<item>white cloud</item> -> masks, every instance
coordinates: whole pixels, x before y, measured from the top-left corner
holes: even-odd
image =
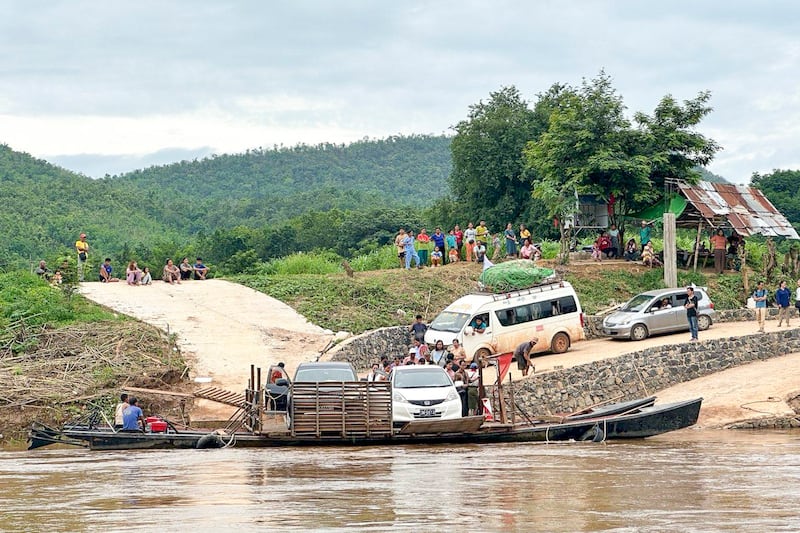
[[[651,112],[663,94],[686,100],[705,90],[712,90],[714,111],[700,129],[725,146],[710,170],[745,182],[752,172],[797,165],[793,152],[800,120],[799,71],[800,43],[796,29],[800,4],[786,0],[771,2],[769,9],[748,1],[671,2],[669,6],[639,1],[424,1],[390,2],[302,0],[290,3],[192,1],[117,3],[70,1],[38,3],[5,1],[0,31],[0,141],[40,157],[59,155],[66,161],[87,161],[87,154],[113,155],[136,165],[167,148],[192,153],[234,151],[276,144],[344,142],[399,133],[441,133],[466,116],[469,106],[505,85],[516,85],[530,101],[555,82],[575,84],[605,68],[631,111]]]

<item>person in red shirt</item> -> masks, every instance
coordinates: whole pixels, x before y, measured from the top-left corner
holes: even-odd
[[[722,274],[724,271],[726,259],[726,252],[727,240],[722,229],[718,229],[716,235],[712,236],[710,240],[714,255],[714,260],[715,270],[717,274]]]

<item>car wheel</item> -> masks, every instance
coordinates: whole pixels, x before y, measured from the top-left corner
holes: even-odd
[[[570,345],[570,341],[569,336],[562,332],[558,332],[553,338],[551,342],[551,351],[556,354],[564,353],[569,349]]]
[[[481,348],[475,352],[475,355],[473,361],[479,364],[485,364],[491,354],[489,350],[485,348]]]
[[[631,330],[631,340],[635,340],[638,341],[643,340],[647,338],[649,333],[647,327],[643,324],[636,324]]]
[[[711,320],[709,316],[705,315],[699,315],[698,318],[698,329],[702,331],[703,331],[707,330],[710,326],[711,324]]]

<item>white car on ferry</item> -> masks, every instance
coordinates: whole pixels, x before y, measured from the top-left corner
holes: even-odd
[[[391,374],[393,417],[393,422],[400,423],[423,419],[444,420],[461,418],[462,410],[462,402],[454,383],[444,369],[435,365],[408,365],[394,368]]]

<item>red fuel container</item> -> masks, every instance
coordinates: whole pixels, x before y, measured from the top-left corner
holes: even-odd
[[[162,420],[158,420],[150,423],[150,428],[151,432],[155,433],[166,432],[167,430],[167,422]]]

